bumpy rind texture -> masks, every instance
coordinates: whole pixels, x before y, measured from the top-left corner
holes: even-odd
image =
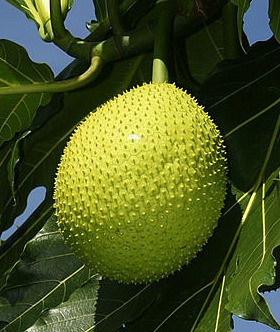
[[[78,127],[65,148],[58,170],[55,185],[55,207],[59,227],[66,241],[81,260],[95,271],[103,276],[125,283],[137,283],[154,281],[169,275],[194,258],[211,235],[218,222],[226,191],[226,177],[225,154],[222,139],[214,123],[192,97],[172,84],[164,83],[150,83],[133,89],[109,101],[90,114]]]

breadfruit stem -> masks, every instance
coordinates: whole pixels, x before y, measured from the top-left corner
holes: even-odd
[[[158,19],[155,33],[154,50],[152,81],[160,83],[168,82],[169,78],[168,71],[168,63],[170,46],[171,32],[172,32],[175,15],[175,8],[173,0],[162,0],[157,3],[158,15]]]
[[[39,83],[16,85],[12,85],[0,88],[0,95],[22,94],[41,93],[50,93],[63,92],[72,90],[80,88],[86,85],[96,78],[100,71],[102,67],[103,63],[101,57],[97,56],[93,56],[89,67],[82,75],[67,80],[50,82]]]

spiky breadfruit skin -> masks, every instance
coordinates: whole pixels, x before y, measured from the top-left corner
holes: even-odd
[[[66,241],[81,260],[95,271],[103,276],[125,283],[137,283],[154,281],[173,273],[194,258],[211,235],[218,222],[226,191],[226,177],[225,154],[222,139],[215,125],[197,102],[186,93],[172,84],[164,83],[150,83],[130,90],[104,104],[91,114],[79,125],[65,148],[57,173],[54,196],[56,213],[59,227]]]

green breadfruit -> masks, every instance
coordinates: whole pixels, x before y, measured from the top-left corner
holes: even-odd
[[[126,283],[150,282],[164,277],[174,272],[190,262],[202,248],[217,225],[225,197],[226,181],[225,153],[222,139],[214,123],[194,99],[173,84],[163,83],[150,83],[130,90],[102,105],[79,125],[65,148],[57,173],[54,196],[56,213],[59,227],[67,243],[81,260],[96,272],[105,277]]]

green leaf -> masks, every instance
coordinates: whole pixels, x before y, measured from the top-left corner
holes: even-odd
[[[196,328],[195,327],[195,332],[204,332],[206,327],[208,331],[223,332],[228,332],[232,331],[233,327],[233,323],[230,311],[226,310],[225,306],[227,302],[227,295],[225,291],[225,278],[223,278],[218,288],[215,292],[215,294],[211,300],[211,302],[204,313]]]
[[[280,83],[279,81],[280,69],[279,59],[280,55],[280,47],[273,38],[269,41],[261,43],[252,47],[248,55],[237,61],[225,62],[219,65],[214,73],[204,84],[200,93],[201,99],[201,103],[205,105],[208,112],[212,115],[225,137],[228,152],[230,168],[230,177],[234,184],[240,189],[245,192],[253,186],[259,174],[275,124],[279,114],[280,94]],[[270,170],[274,170],[278,165],[279,147],[277,147],[271,158]]]
[[[12,194],[14,198],[15,204],[16,202],[14,189],[15,183],[15,169],[20,160],[20,150],[19,145],[21,140],[25,138],[30,132],[28,131],[26,132],[25,132],[17,138],[11,152],[11,156],[9,161],[8,164],[8,178],[11,188]]]
[[[38,64],[31,61],[25,49],[17,44],[7,40],[0,40],[0,70],[1,74],[0,83],[0,92],[2,87],[23,84],[34,84],[40,82],[46,82],[53,81],[53,75],[49,67],[44,64]],[[0,101],[1,105],[0,114],[0,146],[6,141],[12,139],[15,133],[21,132],[27,129],[32,122],[37,110],[40,105],[44,105],[50,101],[50,94],[41,93],[29,95],[28,94],[16,95],[11,95],[5,96],[0,94]]]
[[[5,286],[7,277],[14,265],[18,260],[22,252],[25,245],[29,240],[33,238],[52,214],[52,208],[44,201],[31,215],[24,223],[21,227],[16,230],[7,240],[2,243],[1,242],[0,251],[0,290]]]
[[[250,0],[231,0],[231,4],[232,3],[238,7],[237,16],[237,24],[239,40],[241,47],[243,44],[243,19],[244,15],[249,8],[250,6]]]
[[[279,176],[280,168],[267,179],[263,179],[259,188],[251,194],[244,196],[242,192],[237,191],[237,195],[244,212],[243,227],[238,241],[237,246],[228,269],[228,278],[226,287],[228,295],[228,301],[226,308],[238,316],[244,318],[264,323],[276,329],[280,329],[280,325],[275,320],[266,301],[259,293],[263,285],[273,285],[275,278],[275,259],[273,256],[273,250],[280,245],[280,203],[279,189],[276,182]],[[242,282],[242,289],[239,287]]]
[[[49,20],[49,6],[50,0],[5,0],[23,12],[29,19],[34,21],[38,26],[47,24]],[[74,2],[74,0],[61,0],[62,10],[63,16],[66,17],[67,12],[70,10]],[[43,25],[41,29],[44,29]]]
[[[7,284],[0,294],[0,325],[1,331],[25,331],[28,327],[32,326],[40,315],[52,320],[57,319],[51,309],[59,306],[67,312],[67,307],[71,306],[76,308],[77,301],[77,297],[84,296],[84,290],[80,289],[84,283],[89,281],[91,278],[89,269],[80,263],[69,250],[58,231],[53,220],[50,220],[45,226],[27,245],[20,260],[9,275],[7,280]],[[94,285],[95,289],[94,298],[89,296],[88,300],[95,300],[97,288],[97,284],[95,280]],[[70,312],[65,318],[74,318],[76,313]],[[70,296],[77,288],[79,291],[71,297]],[[90,327],[94,322],[92,315],[90,321]]]
[[[23,10],[22,9],[23,4],[24,6],[25,0],[5,0],[8,2],[12,5],[19,9],[19,10]]]
[[[63,302],[55,308],[44,311],[40,317],[33,326],[27,329],[26,332],[44,332],[57,331],[61,332],[78,331],[87,331],[93,329],[95,325],[95,308],[97,299],[98,283],[98,279],[93,277],[79,288],[78,288],[72,293],[67,301]]]
[[[269,13],[270,23],[270,27],[274,34],[275,39],[280,43],[280,5],[279,1],[275,0],[270,0],[269,3]]]
[[[275,283],[275,260],[272,255],[273,251],[279,244],[280,207],[279,202],[279,194],[275,181],[279,172],[279,122],[280,87],[278,78],[280,73],[279,60],[279,46],[273,39],[254,46],[243,60],[224,63],[204,85],[201,96],[204,103],[224,134],[226,141],[230,170],[229,177],[238,187],[238,199],[242,207],[243,215],[223,265],[217,275],[208,301],[210,304],[201,320],[200,325],[204,323],[207,316],[226,317],[230,312],[245,318],[259,321],[278,329],[280,328],[272,315],[266,302],[259,294],[260,289],[265,289]],[[213,330],[224,331],[223,318],[221,324],[213,326]],[[228,261],[231,256],[228,269],[223,271]],[[221,305],[217,305],[217,298],[222,300]]]
[[[0,210],[2,211],[4,207],[5,203],[5,201],[11,199],[11,196],[13,201],[15,200],[15,196],[12,191],[12,186],[14,189],[14,185],[12,185],[11,181],[12,180],[8,178],[11,177],[11,172],[13,172],[13,170],[11,170],[11,162],[15,143],[15,139],[4,143],[0,149],[0,170],[1,174],[0,181],[0,186],[2,193],[0,201]],[[0,230],[1,234],[2,232],[5,228],[3,227],[3,223],[0,223]],[[10,227],[11,223],[7,223],[7,228]]]
[[[219,19],[199,30],[186,39],[186,54],[188,61],[190,74],[193,80],[195,80],[198,84],[202,83],[205,79],[216,66],[220,62],[224,59],[224,47],[223,30],[222,25],[223,23],[221,19]]]

